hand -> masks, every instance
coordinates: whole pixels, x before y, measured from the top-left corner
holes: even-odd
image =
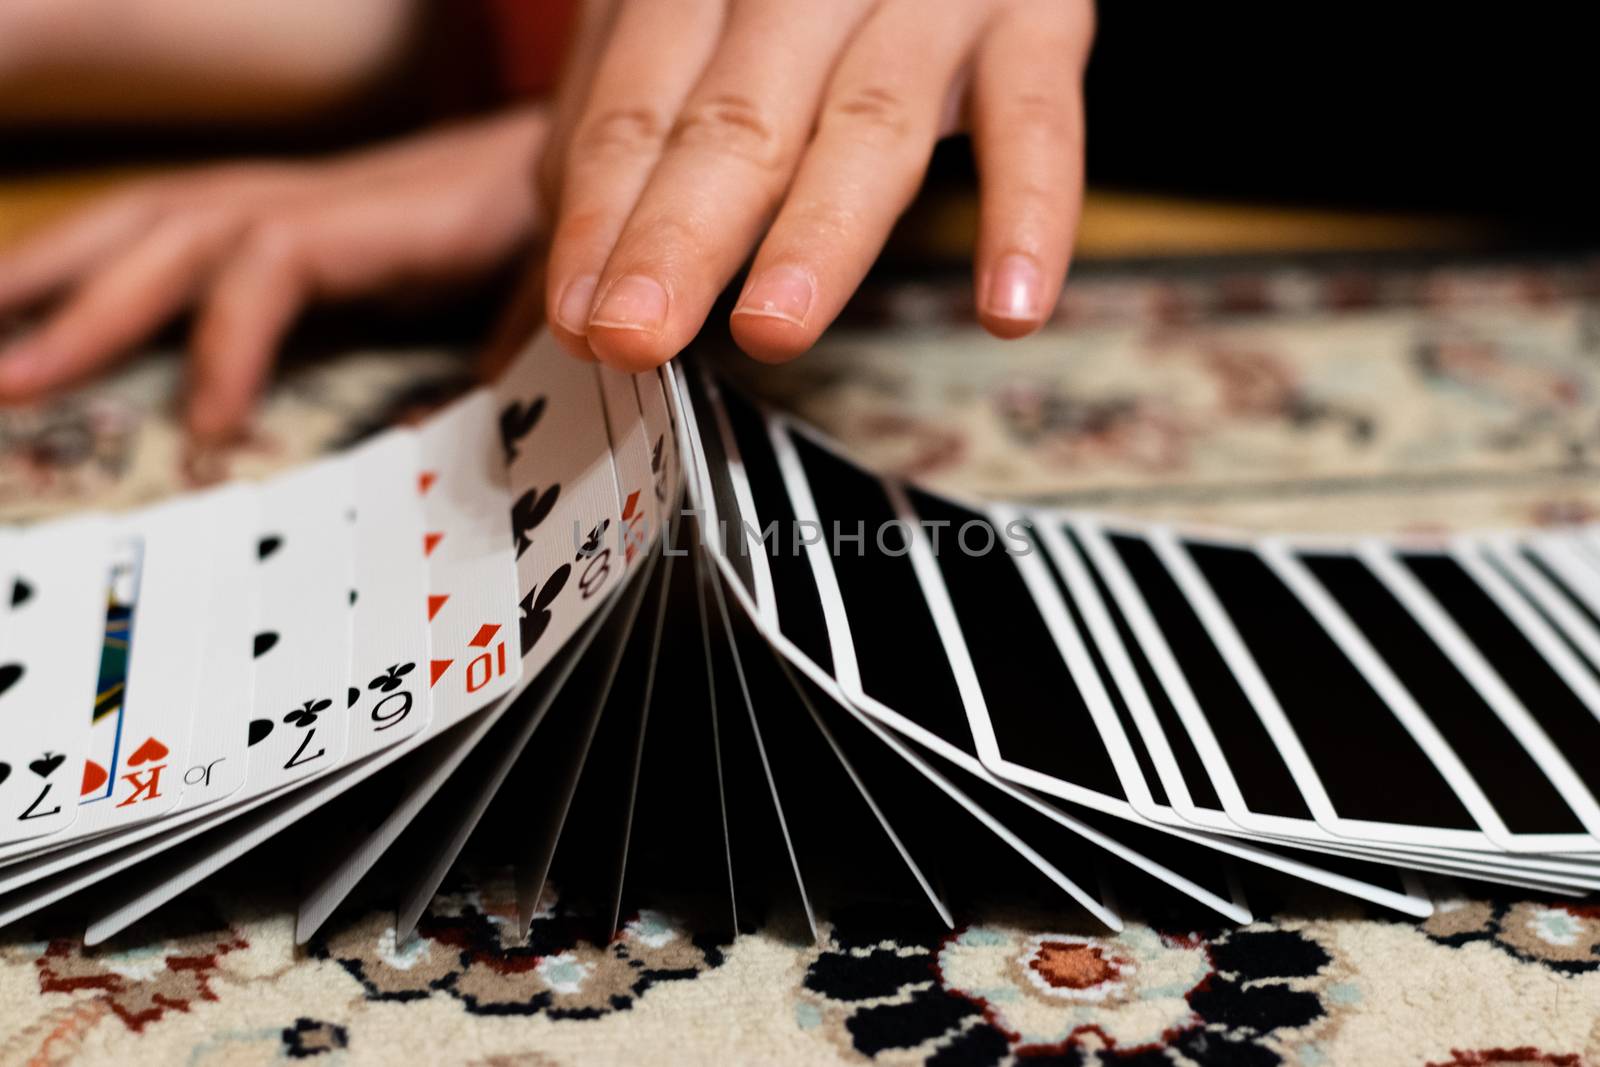
[[[119,192],[0,255],[0,317],[63,293],[67,294],[36,330],[0,351],[0,403],[30,400],[82,380],[136,345],[191,304],[195,309],[184,417],[192,437],[205,444],[234,436],[246,420],[287,331],[303,308],[313,302],[345,300],[417,285],[453,283],[492,271],[527,242],[540,222],[536,196],[528,181],[549,127],[545,113],[529,108],[321,163],[226,165],[153,181]]]
[[[959,128],[971,129],[981,180],[975,279],[980,322],[998,337],[1020,337],[1041,326],[1059,295],[1080,208],[1083,147],[1081,77],[1094,27],[1091,0],[602,0],[588,8],[562,93],[551,148],[542,162],[545,192],[557,209],[543,295],[553,331],[570,350],[632,371],[652,367],[674,356],[700,330],[716,297],[755,250],[749,276],[730,321],[734,339],[753,357],[771,362],[793,358],[814,343],[859,284],[919,185],[936,139]]]

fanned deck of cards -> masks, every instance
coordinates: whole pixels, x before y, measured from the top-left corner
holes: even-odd
[[[861,469],[817,433],[736,393],[692,361],[634,377],[570,358],[542,339],[500,379],[428,420],[267,482],[231,485],[141,510],[0,531],[0,827],[0,925],[67,901],[89,913],[86,941],[99,943],[266,842],[294,841],[285,883],[302,893],[296,934],[307,940],[362,881],[396,904],[398,937],[408,935],[491,807],[515,814],[490,844],[515,873],[524,933],[550,879],[614,929],[641,906],[691,907],[719,933],[747,928],[789,898],[812,925],[859,899],[889,901],[944,924],[983,902],[1043,891],[1074,902],[1111,929],[1136,886],[1248,923],[1252,885],[1286,879],[1312,883],[1406,915],[1427,916],[1442,877],[1578,896],[1600,884],[1600,531],[1578,528],[1416,540],[1224,536],[1007,504],[964,503]]]

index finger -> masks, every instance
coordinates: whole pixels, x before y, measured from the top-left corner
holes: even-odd
[[[155,221],[159,210],[157,199],[144,188],[112,195],[30,235],[12,249],[0,251],[0,314],[16,311],[51,297],[81,278],[110,251],[128,244]]]

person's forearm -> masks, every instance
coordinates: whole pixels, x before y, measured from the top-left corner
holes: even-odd
[[[298,114],[352,97],[390,69],[404,52],[421,8],[420,0],[172,0],[3,0],[0,4],[0,122],[261,118]]]

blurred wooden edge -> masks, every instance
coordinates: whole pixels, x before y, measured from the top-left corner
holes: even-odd
[[[1263,253],[1468,249],[1493,244],[1501,229],[1491,221],[1466,218],[1229,203],[1091,189],[1085,199],[1074,259],[1078,260]],[[0,247],[132,179],[159,172],[146,169],[126,168],[0,180]],[[914,208],[900,234],[914,252],[940,259],[959,260],[968,256],[977,213],[975,197],[947,197]]]
[[[1505,239],[1506,228],[1495,220],[1434,215],[1272,205],[1185,198],[1093,189],[1086,193],[1074,253],[1074,262],[1194,256],[1406,251],[1464,251],[1491,247]],[[977,223],[977,205],[974,197],[949,197],[914,207],[899,229],[907,244],[899,250],[908,255],[914,250],[932,258],[950,260],[968,259]]]
[[[1080,259],[1244,253],[1428,250],[1462,249],[1490,244],[1501,234],[1500,224],[1487,220],[1423,215],[1226,203],[1093,190],[1086,197],[1075,254]]]

